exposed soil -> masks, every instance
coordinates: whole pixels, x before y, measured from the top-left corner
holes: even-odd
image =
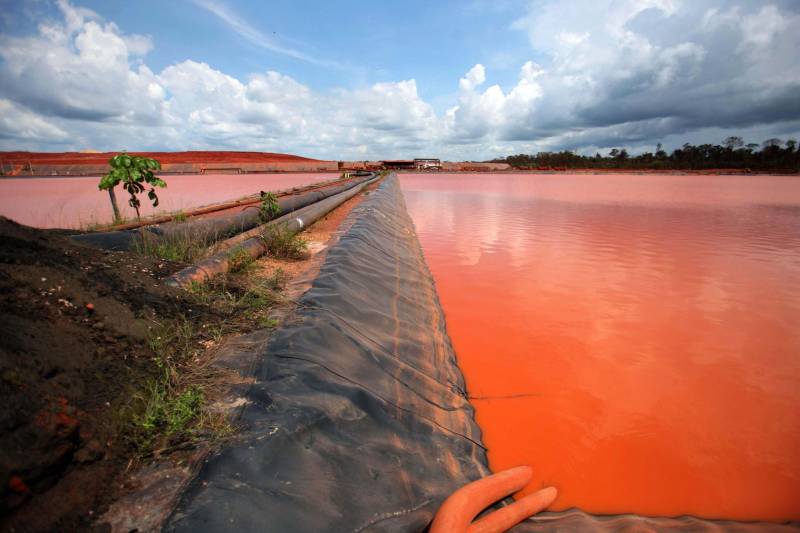
[[[113,496],[112,481],[125,466],[130,451],[118,437],[114,419],[131,385],[142,381],[152,372],[151,353],[147,341],[148,322],[156,317],[182,314],[203,319],[203,309],[189,304],[179,292],[156,282],[181,266],[120,252],[106,252],[73,245],[61,232],[34,230],[0,217],[0,432],[0,514],[0,529],[19,531],[76,530],[88,525],[94,516]]]
[[[158,281],[185,266],[122,252],[108,252],[74,245],[62,231],[32,229],[0,217],[0,406],[0,485],[0,531],[71,531],[92,529],[94,521],[120,496],[134,503],[117,506],[114,513],[129,521],[143,512],[136,506],[153,498],[148,494],[136,497],[137,488],[153,486],[137,480],[137,472],[130,469],[135,453],[125,438],[119,414],[136,390],[154,372],[153,353],[148,342],[148,324],[182,315],[195,322],[223,324],[214,304],[201,305],[191,295],[164,285]],[[302,260],[259,259],[247,274],[229,279],[231,284],[245,287],[249,281],[272,276],[281,268],[290,282],[285,294],[290,299],[302,293],[316,274],[345,217],[365,196],[358,194],[312,226],[302,235],[309,243],[309,256]],[[203,455],[188,451],[178,458],[166,456],[158,459],[184,465]],[[231,335],[258,328],[244,321],[224,325]],[[220,342],[208,340],[201,343],[211,349]],[[175,483],[163,496],[180,488]]]
[[[206,151],[188,151],[186,152],[130,152],[130,154],[157,159],[160,163],[207,163],[236,162],[241,163],[318,161],[318,160],[294,155],[262,152]],[[81,153],[77,152],[33,152],[16,151],[12,152],[0,152],[0,161],[8,163],[54,164],[65,165],[98,164],[106,164],[110,158],[120,152]]]

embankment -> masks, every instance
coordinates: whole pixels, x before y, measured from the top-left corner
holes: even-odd
[[[137,155],[156,159],[162,164],[162,173],[214,174],[219,173],[238,174],[256,172],[291,172],[338,171],[338,164],[334,161],[324,161],[286,154],[259,152],[211,151],[190,151],[188,152],[131,152],[131,155]],[[102,152],[86,153],[0,152],[0,175],[12,176],[87,175],[100,175],[109,171],[108,160],[120,152]]]
[[[347,231],[330,251],[310,289],[299,300],[295,314],[271,339],[255,369],[255,381],[247,393],[240,435],[210,459],[185,493],[165,529],[171,531],[424,531],[443,500],[461,485],[488,474],[486,455],[445,326],[442,310],[395,176],[391,177],[351,213]],[[555,513],[545,513],[514,528],[513,532],[618,530],[789,531],[795,526],[700,520],[692,517],[651,518],[632,515],[592,516],[577,510]]]
[[[295,317],[272,338],[258,366],[241,422],[243,427],[240,437],[209,460],[186,494],[166,529],[173,531],[355,531],[368,530],[417,531],[426,528],[442,500],[462,484],[487,474],[485,454],[444,323],[444,318],[396,178],[389,178],[350,214],[354,221],[329,254],[310,290],[299,300]]]

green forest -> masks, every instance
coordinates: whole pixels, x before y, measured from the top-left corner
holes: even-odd
[[[659,170],[679,169],[683,170],[736,169],[748,171],[800,171],[800,152],[797,141],[793,139],[785,141],[775,138],[769,139],[760,144],[752,143],[746,144],[741,137],[732,136],[724,140],[722,145],[704,144],[699,145],[685,144],[669,153],[663,150],[660,143],[655,152],[647,152],[637,155],[632,155],[624,148],[614,148],[605,156],[598,153],[594,155],[580,155],[570,151],[550,152],[540,152],[534,155],[521,154],[493,160],[492,162],[507,163],[518,169],[548,169],[593,168]]]

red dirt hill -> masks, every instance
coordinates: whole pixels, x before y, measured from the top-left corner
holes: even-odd
[[[262,152],[212,151],[185,151],[183,152],[128,152],[132,155],[144,156],[156,159],[162,163],[214,163],[227,162],[250,163],[295,162],[313,162],[318,160],[294,155]],[[9,164],[24,164],[77,165],[106,164],[111,157],[121,152],[84,153],[80,152],[36,152],[14,151],[12,152],[0,152],[0,161]]]

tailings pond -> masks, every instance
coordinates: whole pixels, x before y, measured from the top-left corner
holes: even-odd
[[[107,191],[98,190],[99,177],[55,177],[16,177],[0,178],[0,214],[22,224],[42,228],[83,228],[96,224],[109,223],[114,219]],[[261,174],[243,174],[161,175],[168,185],[165,189],[156,189],[161,204],[154,210],[145,194],[140,195],[142,216],[158,213],[166,213],[257,194],[260,190],[273,191],[291,188],[337,178],[339,173],[267,173]],[[129,219],[135,218],[135,211],[128,206],[128,195],[119,185],[115,191],[122,216]]]
[[[447,325],[481,426],[493,471],[530,463],[536,477],[525,493],[549,483],[560,489],[556,509],[575,507],[598,514],[634,513],[661,516],[689,514],[709,518],[780,520],[800,518],[800,229],[800,178],[773,176],[596,175],[400,175],[406,201],[445,310]]]

